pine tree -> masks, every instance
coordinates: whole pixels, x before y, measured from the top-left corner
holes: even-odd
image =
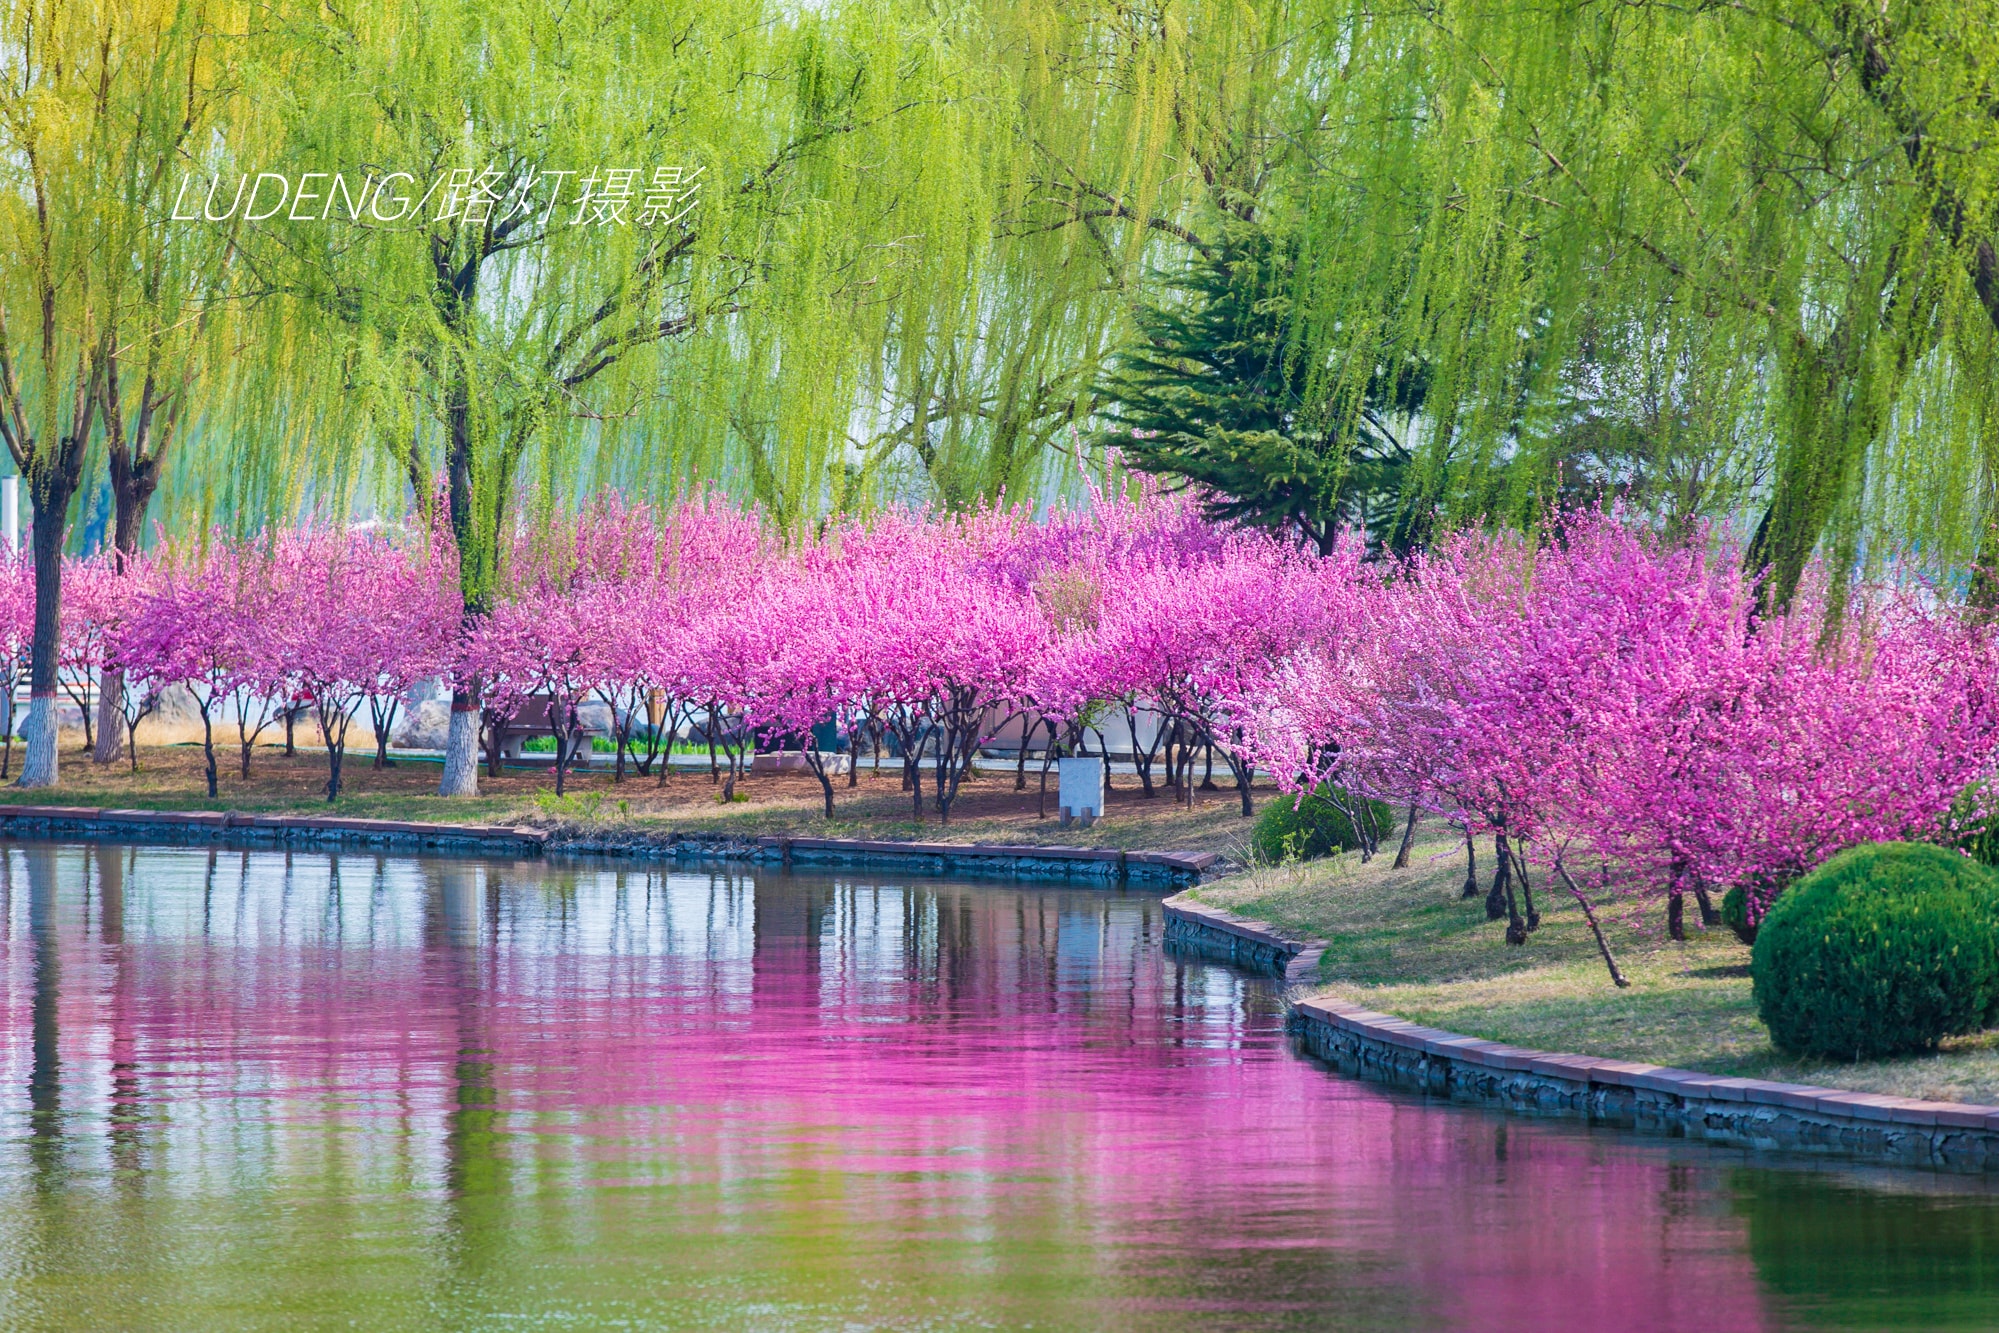
[[[1113,400],[1106,442],[1121,450],[1132,466],[1209,489],[1211,516],[1299,534],[1327,552],[1342,525],[1365,525],[1374,536],[1405,546],[1417,531],[1401,501],[1410,452],[1390,422],[1415,412],[1424,389],[1419,363],[1410,361],[1398,374],[1376,369],[1350,408],[1324,386],[1329,355],[1303,344],[1294,326],[1292,288],[1297,262],[1297,247],[1281,234],[1259,226],[1235,226],[1180,274],[1166,280],[1135,316],[1141,338],[1120,355],[1105,393]]]

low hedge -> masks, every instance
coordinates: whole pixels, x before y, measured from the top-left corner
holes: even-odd
[[[1361,839],[1347,813],[1339,807],[1344,806],[1372,822],[1377,844],[1386,840],[1394,830],[1394,812],[1382,801],[1361,801],[1337,787],[1323,784],[1301,799],[1289,794],[1270,800],[1251,833],[1251,850],[1258,861],[1268,864],[1315,859],[1361,846]]]
[[[1752,957],[1753,989],[1759,1012],[1777,1046],[1800,1054],[1857,1059],[1934,1049],[1943,1037],[1981,1029],[1999,1019],[1999,884],[1985,868],[1958,852],[1926,844],[1890,843],[1855,847],[1833,858],[1785,890],[1757,925]]]

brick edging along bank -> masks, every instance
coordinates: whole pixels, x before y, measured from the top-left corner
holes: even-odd
[[[1289,1023],[1308,1050],[1349,1073],[1456,1098],[1489,1102],[1514,1109],[1573,1116],[1740,1146],[1849,1154],[1907,1164],[1999,1171],[1999,1107],[1935,1102],[1707,1074],[1640,1063],[1530,1050],[1429,1028],[1332,998],[1293,1002]],[[1168,939],[1304,985],[1315,981],[1325,942],[1289,939],[1264,924],[1180,896],[1165,900]]]
[[[0,837],[69,836],[172,843],[222,842],[234,845],[338,845],[514,855],[599,855],[651,860],[726,861],[809,866],[885,867],[912,873],[1074,879],[1104,883],[1170,886],[1193,884],[1218,859],[1214,853],[1169,853],[1061,846],[941,843],[775,836],[748,838],[708,834],[582,834],[533,828],[320,816],[191,811],[160,811],[0,804]]]

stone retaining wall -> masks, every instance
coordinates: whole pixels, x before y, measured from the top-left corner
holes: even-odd
[[[711,834],[594,834],[580,831],[294,815],[131,810],[0,804],[0,837],[102,838],[141,842],[348,846],[521,856],[582,855],[682,862],[736,862],[804,867],[886,868],[912,874],[1072,880],[1107,885],[1171,887],[1193,884],[1218,859],[1213,853],[1166,853],[1058,846],[928,843],[770,836],[751,839]]]
[[[1352,1075],[1525,1112],[1583,1117],[1596,1122],[1746,1147],[1852,1155],[1903,1164],[1999,1172],[1999,1107],[1925,1101],[1750,1079],[1731,1078],[1646,1064],[1529,1050],[1430,1028],[1331,998],[1294,1002],[1288,1024],[1307,1050]],[[1294,982],[1315,980],[1324,942],[1288,940],[1265,926],[1178,896],[1165,900],[1169,939],[1183,939],[1209,954],[1240,959]],[[1240,941],[1233,953],[1219,941],[1227,936]],[[1298,963],[1310,953],[1312,967],[1303,975]]]
[[[1180,894],[1165,900],[1166,940],[1173,946],[1298,985],[1314,984],[1318,978],[1319,962],[1328,944],[1325,940],[1289,938],[1265,922],[1246,919],[1223,909],[1196,902]]]
[[[549,835],[542,830],[499,826],[227,812],[130,810],[71,807],[0,805],[0,837],[57,837],[182,844],[219,842],[231,845],[294,845],[353,846],[537,856],[545,851]]]

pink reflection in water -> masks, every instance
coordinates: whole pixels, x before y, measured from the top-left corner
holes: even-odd
[[[125,1173],[162,1193],[406,1198],[410,1236],[482,1226],[467,1200],[503,1200],[513,1230],[533,1219],[541,1247],[604,1245],[604,1228],[743,1242],[716,1260],[784,1281],[831,1254],[826,1301],[868,1321],[886,1292],[929,1293],[947,1275],[943,1311],[1142,1327],[1170,1317],[1212,1326],[1759,1328],[1771,1321],[1720,1178],[1726,1157],[1435,1105],[1341,1079],[1293,1053],[1267,987],[1163,953],[1157,898],[1078,889],[698,874],[170,849],[8,848],[0,908],[0,1118],[0,1202],[51,1187],[84,1197]]]

